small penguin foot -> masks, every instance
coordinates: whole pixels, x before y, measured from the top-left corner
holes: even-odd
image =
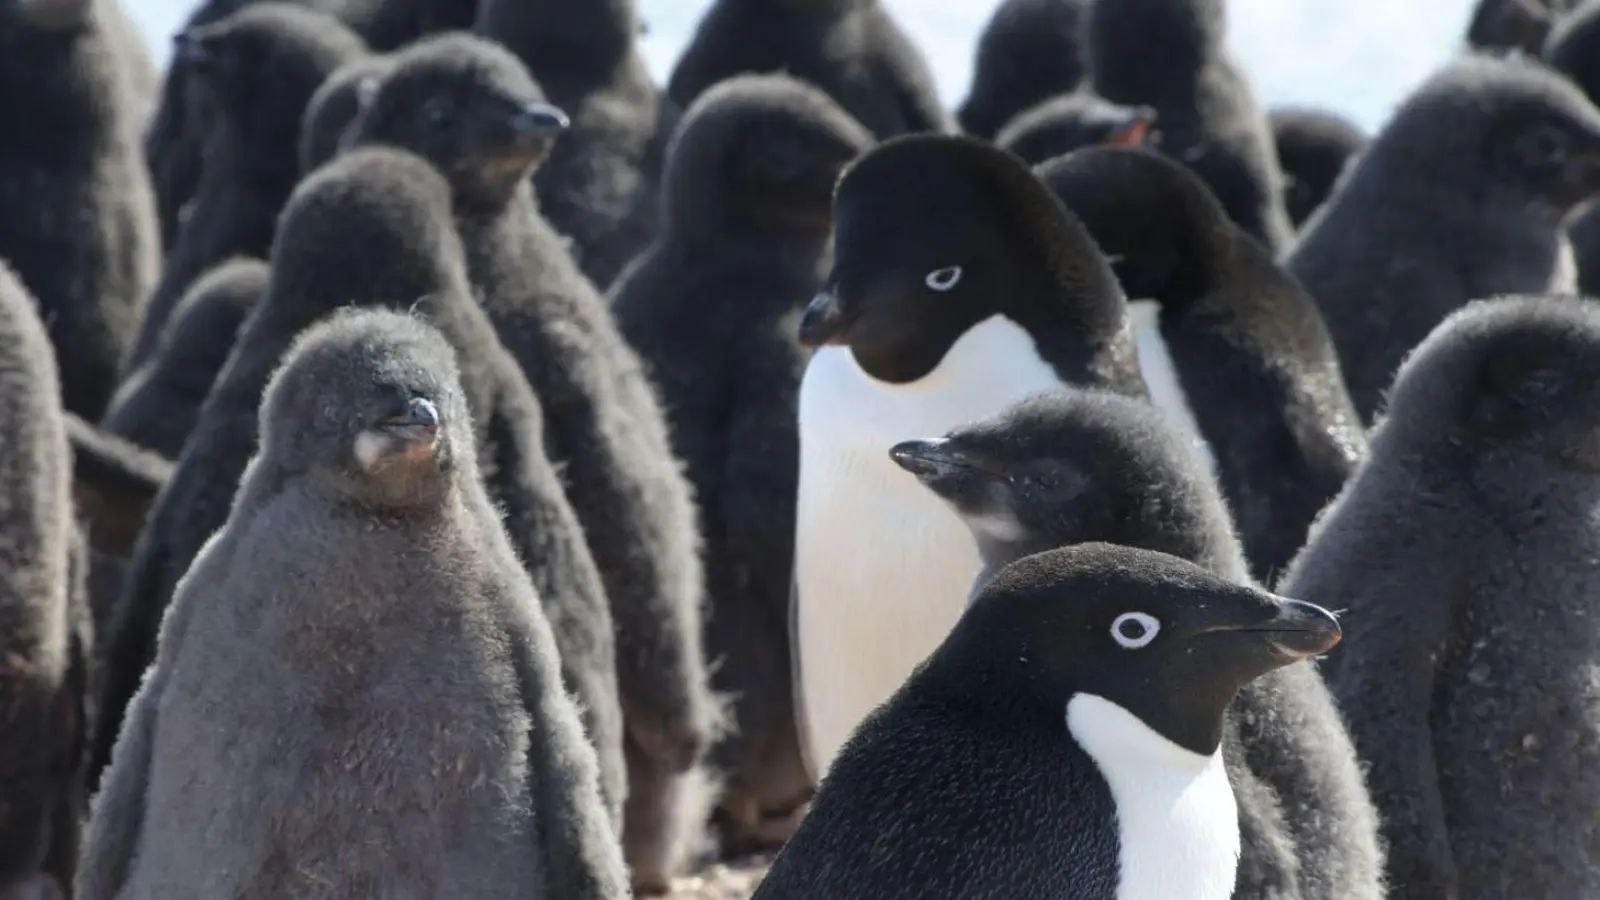
[[[0,900],[65,900],[66,895],[56,878],[46,873],[38,872],[13,882],[0,892]]]

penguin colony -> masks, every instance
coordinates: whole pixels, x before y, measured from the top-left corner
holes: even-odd
[[[1004,0],[976,44],[971,94],[952,108],[937,98],[928,64],[880,0],[714,0],[665,84],[644,68],[633,0],[206,0],[192,9],[160,74],[115,0],[0,1],[0,112],[0,238],[0,900],[238,899],[839,900],[1048,897],[1054,900],[1565,900],[1600,896],[1600,304],[1583,293],[1600,281],[1600,0],[1482,0],[1462,27],[1464,45],[1368,136],[1328,109],[1264,109],[1224,46],[1225,0]]]

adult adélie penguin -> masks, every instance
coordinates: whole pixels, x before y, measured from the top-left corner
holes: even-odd
[[[914,134],[887,141],[858,159],[842,176],[834,194],[835,247],[833,269],[799,323],[800,340],[817,348],[802,380],[799,402],[800,462],[792,629],[801,730],[809,764],[819,777],[857,723],[892,693],[945,636],[962,611],[980,562],[967,529],[888,455],[896,443],[991,415],[1033,394],[1070,385],[1095,386],[1144,397],[1121,287],[1087,231],[1018,158],[971,137]]]
[[[1007,566],[987,585],[948,637],[889,701],[871,715],[842,750],[806,817],[755,893],[755,900],[911,900],[915,898],[1070,898],[1074,900],[1228,900],[1234,893],[1241,840],[1240,820],[1222,758],[1225,710],[1241,688],[1256,678],[1332,647],[1341,635],[1334,617],[1320,607],[1267,594],[1166,554],[1106,544],[1088,544],[1033,555]]]

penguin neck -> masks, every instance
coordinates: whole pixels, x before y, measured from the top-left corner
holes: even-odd
[[[851,348],[837,348],[857,377],[886,396],[941,404],[949,407],[951,412],[973,410],[968,416],[981,416],[996,412],[1004,394],[995,395],[1020,377],[1030,381],[1048,370],[1051,382],[1060,380],[1042,357],[1031,333],[1012,318],[1002,313],[994,313],[965,330],[949,347],[937,363],[921,377],[907,381],[883,380],[863,366]],[[963,424],[969,419],[961,417],[949,426]],[[836,348],[822,348],[817,355],[827,354]],[[1019,369],[1028,369],[1027,375],[1018,376]]]
[[[1107,784],[1115,804],[1119,842],[1119,876],[1116,900],[1165,900],[1176,896],[1193,900],[1227,900],[1233,893],[1240,847],[1237,807],[1221,758],[1220,737],[1210,743],[1211,753],[1199,753],[1173,742],[1116,703],[1094,694],[1078,693],[1067,702],[1066,723],[1069,735],[1089,756]]]

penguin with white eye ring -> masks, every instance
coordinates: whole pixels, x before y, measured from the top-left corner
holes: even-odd
[[[1326,610],[1223,578],[1175,556],[1095,542],[1047,551],[1009,564],[989,582],[942,644],[890,700],[867,718],[838,754],[808,813],[756,891],[753,900],[918,900],[929,897],[1053,897],[1077,900],[1231,900],[1242,842],[1237,807],[1221,751],[1225,711],[1241,688],[1262,675],[1331,648],[1342,633]]]

